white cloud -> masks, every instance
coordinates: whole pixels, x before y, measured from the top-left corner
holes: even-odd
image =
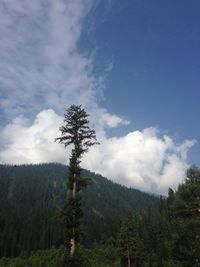
[[[112,128],[116,127],[120,124],[128,125],[130,123],[129,121],[112,114],[109,114],[106,110],[102,110],[101,121],[102,124],[104,124],[110,128]]]
[[[53,110],[49,109],[41,112],[37,115],[34,122],[30,125],[28,120],[22,117],[18,117],[15,119],[2,130],[1,135],[2,139],[6,145],[5,147],[1,149],[0,156],[0,161],[4,163],[32,163],[49,162],[58,161],[64,163],[64,159],[63,155],[66,156],[66,152],[62,146],[55,143],[54,139],[59,136],[58,129],[62,122],[62,118],[56,114]]]
[[[186,170],[188,166],[186,162],[187,152],[195,143],[195,140],[185,140],[182,144],[178,145],[168,136],[160,136],[158,130],[154,128],[148,128],[141,131],[137,131],[131,132],[122,137],[108,138],[98,132],[101,144],[90,149],[89,153],[84,156],[82,164],[83,167],[95,172],[100,173],[116,182],[120,183],[124,185],[156,193],[166,194],[169,187],[176,188],[178,184],[182,182]],[[1,133],[1,138],[6,146],[1,149],[0,156],[0,161],[6,163],[30,163],[53,162],[60,162],[66,164],[70,153],[70,148],[65,150],[63,145],[55,143],[53,140],[61,134],[57,131],[62,124],[63,118],[59,116],[51,109],[39,113],[34,121],[31,125],[24,117],[18,117],[5,127]]]
[[[158,131],[154,128],[148,128],[141,131],[136,131],[128,133],[127,135],[120,138],[103,139],[100,146],[92,149],[84,158],[84,167],[94,171],[112,179],[112,180],[131,187],[135,187],[147,191],[166,194],[169,187],[176,188],[179,183],[182,182],[185,172],[188,167],[186,162],[187,152],[195,143],[195,140],[186,140],[180,145],[175,144],[170,136],[160,136]]]

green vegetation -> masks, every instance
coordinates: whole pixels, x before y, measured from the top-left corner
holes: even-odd
[[[6,165],[0,165],[0,253],[0,257],[15,257],[25,250],[29,252],[40,249],[57,248],[65,243],[64,236],[62,219],[60,215],[66,200],[67,178],[70,170],[63,164],[50,164],[10,166]],[[134,189],[129,189],[114,183],[99,175],[83,170],[82,175],[92,180],[92,184],[84,190],[82,205],[84,215],[83,220],[83,244],[91,247],[95,244],[110,237],[116,235],[120,219],[129,212],[139,214],[143,214],[148,211],[148,207],[158,207],[160,201],[157,197],[144,193]]]
[[[65,257],[65,250],[62,246],[62,248],[58,249],[41,250],[30,254],[23,252],[16,258],[0,258],[0,266],[3,267],[58,267],[63,266],[64,261]],[[88,249],[81,247],[78,248],[78,257],[81,257],[84,264],[78,266],[89,267],[120,267],[120,260],[115,247],[112,240],[108,240],[105,244],[100,244],[93,249]]]
[[[7,258],[1,258],[0,261],[0,266],[5,267],[57,267],[62,266],[64,251],[63,249],[52,249],[48,250],[41,250],[34,253],[32,253],[22,252],[18,257],[13,259]]]
[[[200,267],[200,169],[193,167],[188,170],[185,182],[179,186],[176,192],[169,188],[168,198],[158,198],[136,190],[129,189],[113,183],[100,176],[83,170],[84,177],[92,178],[93,182],[84,192],[82,209],[84,213],[83,222],[83,229],[82,246],[78,248],[77,255],[85,264],[75,266],[110,267],[121,267],[125,266],[144,267]],[[0,250],[1,256],[0,267],[19,267],[32,266],[59,267],[63,266],[65,248],[63,246],[64,242],[60,214],[66,198],[66,190],[65,181],[67,176],[68,168],[58,164],[44,164],[42,165],[12,166],[0,165],[0,172]]]
[[[144,254],[144,249],[145,247],[142,241],[143,239],[141,233],[140,235],[140,230],[139,221],[137,217],[134,217],[130,215],[129,215],[123,219],[120,226],[119,230],[118,239],[118,249],[121,260],[124,266],[129,266],[127,267],[136,266],[142,266]]]

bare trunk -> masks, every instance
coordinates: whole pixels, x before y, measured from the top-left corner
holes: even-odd
[[[70,245],[70,255],[72,258],[75,252],[75,239],[73,238],[71,238],[70,243],[71,247]]]
[[[128,258],[128,267],[131,267],[131,263],[129,255]]]
[[[76,197],[76,181],[74,181],[73,184],[73,192],[72,190],[73,199],[77,198]]]
[[[128,260],[127,258],[128,267],[132,267],[131,266],[130,254],[128,242],[127,240],[127,252]]]
[[[70,255],[72,258],[75,252],[76,246],[75,237],[73,236],[70,241]],[[77,184],[76,178],[76,174],[74,173],[73,185],[72,192],[73,199],[77,198],[76,197],[76,182]],[[73,231],[74,233],[74,228]]]

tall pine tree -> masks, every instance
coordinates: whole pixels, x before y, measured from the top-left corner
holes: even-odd
[[[121,266],[126,267],[139,267],[143,266],[143,258],[144,248],[142,240],[141,242],[141,238],[139,235],[139,224],[138,219],[130,214],[122,220],[121,223],[118,235],[118,240],[119,252],[121,259]]]
[[[64,118],[64,125],[59,129],[61,133],[61,137],[56,138],[55,141],[64,144],[65,148],[70,145],[73,145],[69,162],[69,176],[68,183],[69,195],[65,206],[63,212],[65,220],[65,225],[67,230],[66,237],[67,244],[69,251],[70,257],[71,259],[75,258],[77,245],[79,241],[80,237],[80,228],[82,215],[81,202],[81,197],[80,192],[88,183],[87,179],[83,179],[81,176],[81,169],[80,165],[83,154],[87,152],[90,147],[98,143],[96,138],[96,134],[94,130],[90,129],[89,124],[88,115],[81,105],[71,105],[66,111]]]
[[[193,166],[187,170],[187,176],[185,181],[186,182],[179,186],[177,192],[174,193],[170,200],[169,204],[169,208],[171,215],[171,221],[176,235],[173,241],[173,253],[172,257],[179,262],[185,267],[191,266],[198,267],[200,266],[200,169],[194,166]]]

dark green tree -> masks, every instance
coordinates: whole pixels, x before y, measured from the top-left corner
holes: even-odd
[[[176,260],[181,262],[182,266],[187,267],[191,266],[198,267],[200,266],[200,202],[200,171],[197,167],[193,166],[188,169],[186,178],[185,183],[179,186],[177,191],[174,195],[170,197],[169,207],[171,215],[171,222],[173,226],[175,234],[176,234],[173,239],[173,253],[172,257]]]
[[[139,223],[137,218],[130,215],[129,215],[123,219],[121,223],[118,236],[119,252],[121,259],[121,265],[124,267],[139,267],[144,265],[142,265],[144,249],[143,243],[139,235]]]
[[[68,248],[71,259],[76,258],[76,249],[80,239],[80,230],[82,214],[81,203],[81,198],[80,191],[88,184],[88,180],[81,177],[81,169],[80,165],[83,154],[87,152],[90,147],[98,143],[96,138],[96,134],[94,130],[90,129],[89,124],[88,115],[81,105],[71,105],[66,111],[64,118],[64,125],[59,129],[61,133],[61,137],[56,138],[55,141],[64,144],[65,148],[71,145],[73,146],[71,152],[69,163],[69,176],[68,183],[69,195],[65,206],[63,212],[65,222],[66,230],[67,228],[66,238]]]

